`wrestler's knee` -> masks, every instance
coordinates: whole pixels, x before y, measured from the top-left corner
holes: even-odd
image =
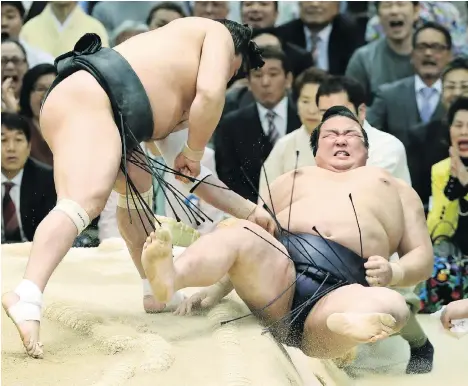
[[[368,288],[369,290],[373,290],[375,302],[381,307],[382,307],[381,312],[387,312],[392,315],[395,319],[397,323],[397,328],[400,329],[406,324],[410,316],[410,310],[406,302],[405,298],[401,294],[394,290],[389,288],[372,288]]]

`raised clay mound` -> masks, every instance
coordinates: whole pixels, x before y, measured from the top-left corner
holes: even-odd
[[[286,351],[268,335],[261,335],[262,329],[253,317],[221,326],[219,322],[246,314],[248,310],[235,294],[204,315],[180,317],[169,314],[148,315],[143,312],[141,301],[141,283],[129,256],[121,240],[116,238],[95,249],[72,249],[51,279],[46,292],[41,337],[45,347],[45,358],[41,360],[27,359],[12,321],[2,311],[2,384],[11,386],[20,385],[48,386],[52,385],[95,386],[127,385],[132,386],[158,385],[171,386],[282,386],[303,384]],[[426,376],[386,376],[354,382],[329,361],[320,361],[304,357],[297,349],[287,349],[290,355],[309,370],[307,386],[360,385],[415,385],[460,384],[448,380],[462,379],[462,365],[468,363],[467,341],[458,341],[439,333],[435,323],[426,318],[424,321],[436,349],[435,372]],[[408,348],[401,338],[395,336],[382,345],[363,347],[352,369],[353,373],[366,374],[393,366],[393,373],[401,373],[406,365]],[[31,244],[2,245],[2,292],[13,288],[22,277]],[[385,358],[381,363],[376,357]]]

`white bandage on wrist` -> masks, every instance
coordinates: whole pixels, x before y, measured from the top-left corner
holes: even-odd
[[[390,263],[390,265],[392,272],[392,279],[390,283],[391,286],[395,286],[400,284],[403,281],[404,277],[404,271],[400,264],[396,263]]]
[[[87,213],[79,204],[72,200],[68,199],[62,199],[57,202],[57,205],[52,210],[57,210],[62,212],[66,214],[72,221],[75,225],[78,231],[78,236],[90,223],[90,219]]]
[[[188,159],[195,162],[199,162],[202,160],[204,153],[204,149],[199,151],[193,150],[188,146],[187,142],[186,142],[182,151],[182,154]]]
[[[130,195],[127,197],[126,195],[118,194],[118,199],[117,206],[126,209],[141,210],[145,210],[146,206],[139,200],[134,192],[133,197]],[[147,191],[140,194],[143,200],[148,206],[153,211],[153,186]]]

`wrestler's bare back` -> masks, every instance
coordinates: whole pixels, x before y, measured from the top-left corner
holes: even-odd
[[[232,45],[229,49],[234,56],[234,47],[230,33],[222,24],[203,18],[190,17],[174,21],[162,28],[138,35],[113,48],[123,56],[130,64],[144,86],[152,108],[154,124],[153,139],[163,139],[172,132],[186,128],[189,115],[189,111],[196,94],[197,77],[203,43],[206,30],[215,28],[219,31],[220,42],[230,41]],[[84,71],[78,71],[60,83],[51,94],[46,103],[53,98],[55,104],[63,104],[69,114],[74,105],[76,109],[83,111],[84,104],[94,109],[105,109],[111,112],[110,102],[104,91],[90,74]],[[79,105],[70,102],[80,100]],[[64,92],[55,92],[60,89]]]
[[[322,236],[337,242],[360,255],[360,242],[358,226],[349,195],[351,194],[362,234],[363,254],[365,258],[375,254],[387,258],[397,250],[403,233],[404,218],[402,205],[397,186],[401,183],[384,170],[376,167],[365,166],[342,173],[337,173],[316,167],[306,167],[298,170],[295,179],[295,185],[290,214],[291,191],[293,182],[293,172],[284,175],[275,181],[271,188],[273,203],[278,220],[283,228],[288,229],[292,232],[316,233],[311,229],[315,226]]]

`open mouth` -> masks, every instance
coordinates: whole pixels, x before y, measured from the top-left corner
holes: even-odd
[[[400,20],[393,20],[389,22],[389,26],[392,28],[400,28],[404,26],[404,21]]]
[[[250,15],[249,18],[250,21],[253,22],[259,22],[263,21],[263,17],[258,15]]]
[[[334,156],[342,156],[346,157],[350,155],[349,153],[343,150],[341,150],[336,152],[335,151]]]
[[[422,65],[427,66],[435,66],[438,64],[436,63],[432,60],[427,59],[422,61]]]
[[[464,151],[468,151],[468,139],[461,139],[463,140],[459,140],[458,143],[459,150]]]

